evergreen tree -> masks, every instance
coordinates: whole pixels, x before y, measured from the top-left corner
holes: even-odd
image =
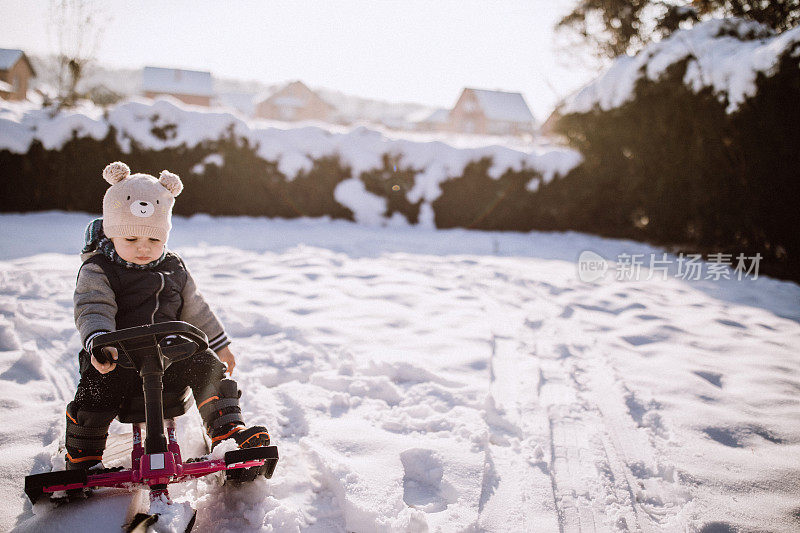
[[[796,26],[800,20],[800,0],[591,0],[579,0],[573,10],[561,19],[555,27],[558,31],[575,35],[599,59],[613,58],[623,54],[635,54],[649,43],[667,36],[680,27],[689,27],[695,22],[717,16],[738,17],[763,23],[779,32]]]

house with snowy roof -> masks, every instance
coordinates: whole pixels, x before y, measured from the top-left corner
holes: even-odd
[[[168,95],[176,98],[183,102],[191,105],[210,106],[211,99],[214,94],[212,77],[210,72],[155,67],[148,66],[143,69],[142,87],[143,93],[147,98],[155,98],[161,95]]]
[[[8,100],[26,100],[30,77],[31,78],[35,76],[35,72],[29,60],[22,50],[14,49],[0,49],[0,98]]]
[[[251,92],[231,91],[229,92],[217,92],[212,102],[216,106],[228,108],[237,112],[246,117],[251,117],[254,113],[257,94]]]
[[[451,130],[464,133],[505,135],[517,135],[533,132],[535,120],[521,93],[469,88],[464,88],[457,102],[449,114],[448,126]]]
[[[328,121],[332,118],[335,108],[300,81],[292,81],[256,104],[255,117],[285,121],[317,120]]]
[[[439,108],[432,111],[428,109],[413,114],[408,118],[413,125],[414,129],[422,131],[446,131],[448,128],[450,111],[447,109]]]

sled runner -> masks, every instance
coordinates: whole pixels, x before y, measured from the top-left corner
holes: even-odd
[[[107,360],[102,348],[111,346],[117,348],[119,354],[118,365],[136,370],[143,379],[143,395],[127,399],[117,417],[120,422],[132,424],[131,469],[125,469],[120,467],[100,470],[68,470],[30,475],[25,478],[25,492],[33,504],[46,493],[51,496],[55,493],[79,494],[100,487],[120,487],[133,490],[149,488],[150,504],[157,500],[171,505],[168,490],[169,484],[224,471],[227,482],[241,483],[255,480],[259,475],[271,479],[279,457],[276,446],[260,446],[227,451],[222,459],[195,459],[183,460],[175,434],[174,418],[187,412],[194,402],[189,387],[177,393],[163,390],[162,378],[166,369],[174,362],[182,360],[208,348],[207,338],[202,331],[185,322],[173,321],[124,329],[96,336],[92,346],[92,353],[99,362]],[[129,531],[145,531],[147,526],[157,519],[157,515],[139,514],[129,526]],[[142,437],[143,423],[145,431],[144,443]],[[187,528],[191,528],[194,517]]]

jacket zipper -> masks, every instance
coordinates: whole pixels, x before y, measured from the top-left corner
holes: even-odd
[[[155,315],[159,308],[160,304],[159,298],[162,291],[164,289],[165,283],[164,275],[160,272],[157,272],[161,280],[161,284],[155,296],[155,307],[151,317],[151,324],[155,324]]]

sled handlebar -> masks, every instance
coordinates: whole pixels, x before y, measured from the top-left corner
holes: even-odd
[[[120,366],[134,369],[138,367],[134,361],[130,359],[131,353],[143,350],[160,352],[161,355],[174,362],[189,357],[195,353],[208,349],[208,339],[204,332],[189,323],[178,321],[171,321],[154,324],[132,327],[98,335],[92,340],[91,353],[97,361],[104,365],[109,359],[103,351],[104,347],[114,347],[127,357],[121,357],[116,361]]]

